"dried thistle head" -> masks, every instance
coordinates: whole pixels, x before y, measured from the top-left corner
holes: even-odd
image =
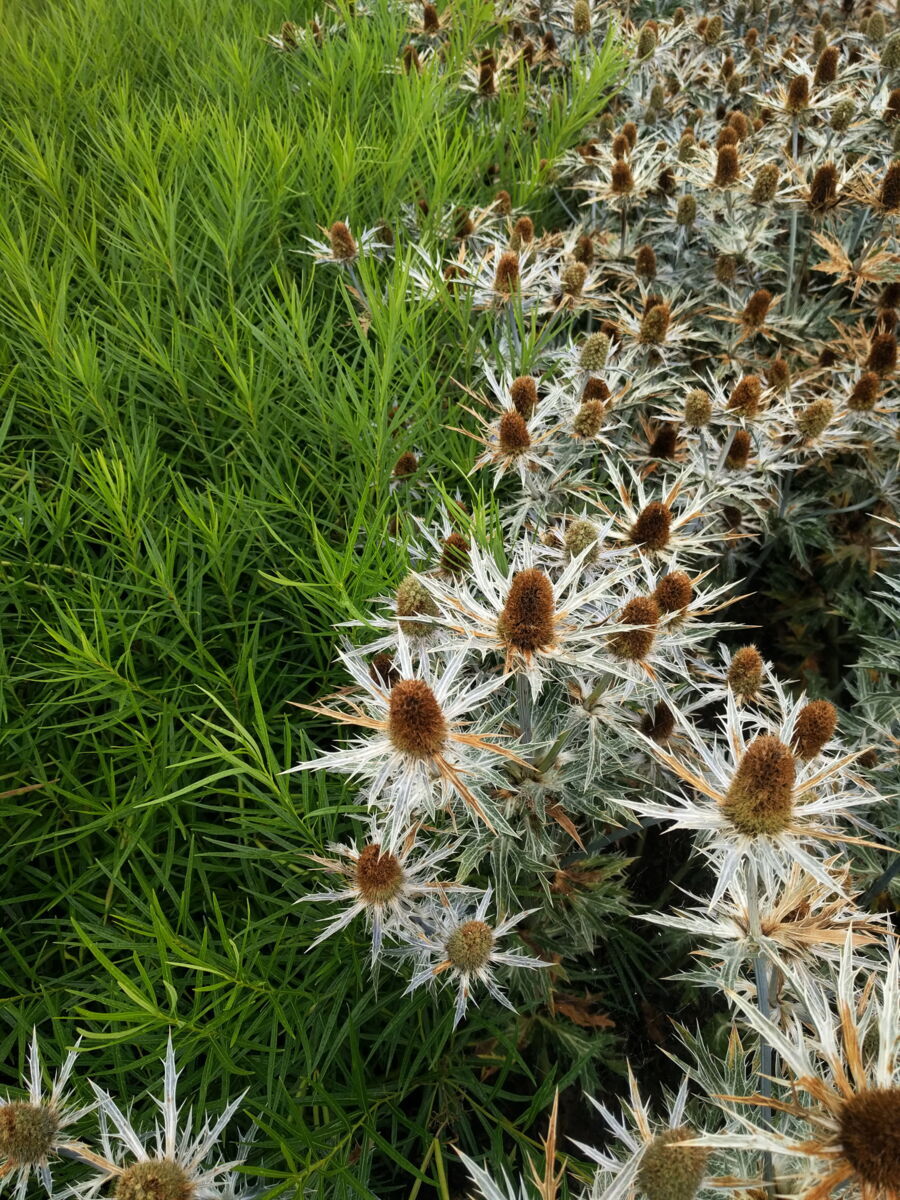
[[[637,43],[637,58],[642,59],[649,58],[656,50],[658,43],[658,39],[656,29],[647,22],[642,28],[639,33]]]
[[[801,760],[807,761],[817,756],[834,734],[837,727],[837,711],[831,702],[824,700],[816,700],[807,704],[800,712],[795,723],[792,744],[794,751]]]
[[[693,598],[693,586],[690,578],[685,571],[669,572],[659,580],[654,590],[653,595],[661,611],[669,614],[682,611],[690,604]]]
[[[401,676],[394,664],[393,658],[387,653],[380,653],[373,656],[369,664],[369,676],[374,683],[386,690],[390,689]]]
[[[498,631],[508,651],[526,654],[550,648],[555,640],[555,604],[552,584],[545,572],[538,568],[527,568],[516,573],[513,577],[504,607],[498,620]]]
[[[595,376],[590,376],[587,380],[584,386],[581,397],[582,402],[593,400],[598,400],[605,403],[610,397],[611,393],[609,387],[603,379]]]
[[[875,407],[880,395],[880,384],[879,375],[874,371],[865,371],[854,386],[848,399],[848,408],[852,411],[868,411]]]
[[[741,833],[750,836],[779,834],[789,827],[793,813],[793,793],[796,777],[796,763],[791,749],[774,736],[764,735],[753,740],[743,753],[722,804],[723,812],[732,825]]]
[[[891,333],[881,333],[876,335],[871,339],[869,353],[866,365],[868,371],[882,377],[893,373],[897,364],[897,343],[895,335]]]
[[[449,729],[439,702],[429,684],[421,679],[400,679],[391,688],[388,710],[388,736],[395,749],[408,756],[425,759],[439,755],[446,745]]]
[[[538,397],[536,381],[532,376],[519,376],[513,380],[510,389],[510,398],[514,408],[525,421],[529,420],[533,415],[538,405]]]
[[[667,744],[675,731],[676,721],[674,711],[663,701],[659,701],[655,706],[652,712],[648,712],[643,715],[640,726],[641,732],[659,745]]]
[[[727,684],[735,694],[745,698],[754,697],[758,692],[762,683],[764,666],[761,655],[755,646],[747,645],[737,650],[733,656],[727,674]]]
[[[439,565],[442,572],[454,576],[462,576],[468,572],[470,565],[470,555],[471,547],[469,541],[457,531],[453,531],[442,542],[440,561]]]
[[[839,61],[839,47],[832,45],[823,48],[818,58],[813,80],[815,87],[821,87],[832,83],[836,80]]]
[[[534,239],[534,224],[532,219],[528,215],[524,215],[518,218],[513,227],[513,238],[511,238],[511,246],[514,240],[516,247],[530,244]]]
[[[658,604],[653,597],[638,596],[627,602],[620,614],[620,623],[637,627],[618,631],[609,635],[608,642],[609,647],[614,656],[625,661],[642,661],[652,648],[660,615]]]
[[[583,264],[588,267],[592,265],[595,257],[594,244],[592,237],[586,234],[578,238],[573,254],[575,261]]]
[[[410,573],[400,582],[395,595],[395,610],[401,630],[412,640],[425,636],[431,631],[431,622],[413,618],[438,616],[438,608],[423,582],[414,574]]]
[[[656,255],[652,247],[648,244],[644,244],[637,249],[635,256],[635,271],[638,276],[649,280],[655,278],[657,271],[657,266]]]
[[[810,209],[815,212],[820,212],[832,207],[838,202],[838,172],[836,166],[832,163],[825,163],[816,170],[810,185],[809,202]]]
[[[675,218],[677,226],[686,227],[693,225],[696,219],[698,210],[696,197],[691,193],[687,193],[680,197],[677,205]]]
[[[741,378],[732,390],[728,403],[728,409],[737,413],[746,418],[752,418],[758,415],[761,401],[763,388],[761,379],[756,375],[746,375]]]
[[[638,337],[639,342],[644,345],[660,345],[664,343],[668,332],[671,319],[670,307],[665,301],[654,305],[648,309],[642,317]]]
[[[741,317],[742,324],[749,330],[758,330],[764,325],[773,301],[772,293],[765,288],[759,288],[748,300]]]
[[[518,289],[520,280],[519,265],[519,255],[514,251],[505,251],[500,257],[496,268],[494,280],[494,291],[503,296],[509,296]]]
[[[639,513],[630,530],[630,539],[633,544],[655,552],[665,549],[671,538],[672,517],[670,509],[660,501],[651,501]]]
[[[357,254],[357,245],[346,223],[339,221],[335,221],[328,231],[328,238],[332,254],[335,259],[341,261],[348,261],[354,259]]]
[[[415,474],[419,466],[418,459],[414,452],[407,451],[400,455],[395,464],[392,471],[393,477],[397,479],[405,479]]]
[[[52,1150],[59,1127],[59,1115],[50,1104],[18,1101],[12,1101],[0,1104],[0,1160],[4,1161],[3,1174],[21,1167],[28,1167],[45,1163]]]
[[[734,432],[725,460],[725,465],[731,469],[744,469],[749,461],[752,445],[752,441],[749,432],[743,429],[739,429]]]
[[[900,208],[900,161],[895,161],[889,165],[883,177],[878,199],[880,207],[886,212],[897,212]]]
[[[604,402],[596,398],[583,401],[573,419],[572,428],[573,434],[577,440],[588,440],[597,436],[602,427],[605,414],[605,407]]]
[[[790,113],[796,115],[804,111],[809,105],[810,90],[809,77],[803,73],[793,77],[788,86],[785,104],[786,110]]]
[[[629,194],[634,188],[634,178],[629,164],[623,159],[616,159],[613,163],[611,169],[611,180],[610,184],[612,192],[617,195]]]
[[[161,1158],[141,1160],[131,1163],[116,1179],[114,1194],[117,1200],[191,1200],[195,1191],[195,1185],[181,1166],[173,1160]]]
[[[581,262],[574,261],[567,264],[562,271],[560,280],[562,292],[566,295],[576,298],[580,297],[587,278],[587,267]]]
[[[714,186],[724,188],[732,186],[740,177],[740,165],[737,147],[733,145],[725,145],[718,149],[716,168],[714,179]]]
[[[651,439],[648,449],[648,457],[667,460],[673,460],[676,455],[678,436],[678,426],[670,422],[664,422],[658,428]]]
[[[591,32],[591,14],[588,0],[575,0],[572,13],[573,27],[573,31],[577,37],[585,37]]]
[[[366,903],[374,905],[384,905],[396,897],[403,889],[404,873],[399,860],[394,854],[383,850],[379,843],[369,843],[361,851],[355,864],[354,881],[360,896]]]

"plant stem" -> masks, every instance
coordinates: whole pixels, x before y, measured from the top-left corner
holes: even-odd
[[[520,741],[525,742],[530,742],[532,737],[532,703],[529,679],[524,673],[519,673],[516,677],[517,710],[520,728]]]
[[[758,876],[754,865],[748,868],[748,913],[751,937],[758,948],[753,960],[757,1005],[762,1016],[768,1020],[770,1014],[769,984],[766,960],[760,946],[762,935],[758,904]],[[760,1037],[760,1058],[759,1079],[761,1095],[768,1099],[772,1094],[772,1076],[774,1068],[774,1057],[772,1048],[764,1038]],[[765,1186],[769,1195],[774,1198],[775,1190],[774,1166],[771,1151],[765,1151],[763,1157]],[[760,1110],[760,1124],[767,1129],[772,1129],[772,1109],[764,1105]]]

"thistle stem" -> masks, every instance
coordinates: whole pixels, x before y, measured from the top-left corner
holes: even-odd
[[[532,700],[529,680],[523,672],[516,675],[517,710],[520,728],[520,742],[530,742],[532,737]]]
[[[760,948],[762,934],[758,903],[758,876],[754,866],[749,871],[747,894],[750,935],[757,947],[753,961],[757,1006],[762,1016],[768,1020],[770,1014],[769,982],[766,959]],[[774,1063],[773,1049],[764,1038],[760,1036],[760,1063],[759,1074],[760,1094],[767,1099],[771,1098]],[[765,1187],[770,1197],[775,1195],[774,1165],[771,1152],[765,1150],[763,1157]],[[767,1129],[772,1129],[772,1109],[764,1105],[760,1110],[760,1124]]]

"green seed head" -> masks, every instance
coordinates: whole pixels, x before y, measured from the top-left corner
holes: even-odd
[[[881,54],[881,65],[887,70],[891,71],[900,69],[900,32],[896,32],[888,39],[883,48]]]
[[[602,369],[606,362],[610,347],[610,341],[608,336],[599,331],[588,336],[582,346],[580,356],[580,364],[583,370],[589,372],[594,372]]]
[[[762,682],[764,666],[762,658],[757,649],[751,645],[747,645],[736,651],[732,659],[727,675],[727,682],[732,691],[736,694],[743,697],[752,697],[757,693]]]
[[[414,639],[424,637],[431,628],[431,622],[418,620],[403,619],[424,616],[435,616],[439,613],[437,606],[420,579],[413,574],[408,574],[398,587],[395,598],[396,613],[400,627],[407,636]]]
[[[576,519],[567,526],[563,540],[565,546],[571,557],[575,558],[584,551],[588,550],[583,563],[588,564],[596,562],[599,555],[599,547],[597,537],[597,530],[593,523],[585,519]],[[593,547],[589,552],[588,547]]]
[[[679,1144],[691,1139],[697,1135],[687,1125],[676,1129],[667,1130],[655,1137],[644,1152],[637,1178],[637,1188],[649,1200],[693,1200],[703,1181],[710,1152],[703,1147],[687,1147],[679,1148]]]
[[[493,944],[493,932],[487,924],[479,920],[471,920],[460,925],[452,931],[447,940],[446,949],[447,957],[453,966],[463,973],[471,973],[484,967],[488,962]]]
[[[118,1177],[114,1193],[116,1200],[190,1200],[194,1192],[194,1186],[180,1166],[167,1158],[135,1162]]]
[[[48,1105],[19,1102],[11,1102],[0,1106],[0,1157],[12,1166],[36,1164],[45,1161],[52,1148],[54,1139],[59,1127],[58,1115]]]
[[[692,389],[685,398],[684,413],[685,424],[692,428],[700,428],[706,426],[711,419],[713,411],[712,400],[704,389]]]
[[[827,398],[820,398],[806,406],[797,417],[796,421],[798,430],[802,436],[808,439],[816,439],[827,429],[834,416],[834,406]]]
[[[591,26],[591,18],[590,7],[587,0],[576,0],[573,9],[573,32],[578,36],[585,36],[590,32]]]

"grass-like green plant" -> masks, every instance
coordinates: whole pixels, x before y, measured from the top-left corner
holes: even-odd
[[[86,1071],[127,1098],[154,1081],[170,1027],[184,1068],[182,1094],[215,1111],[246,1086],[261,1177],[290,1196],[449,1195],[448,1137],[474,1152],[502,1141],[529,1144],[532,1123],[564,1076],[534,1028],[527,1054],[508,1014],[485,1011],[451,1036],[449,1014],[416,996],[398,1010],[396,981],[373,992],[365,945],[343,940],[305,958],[315,914],[291,907],[311,878],[303,856],[349,829],[349,793],[278,773],[304,753],[287,704],[328,690],[335,623],[359,616],[368,598],[395,585],[407,569],[402,545],[382,535],[404,497],[389,485],[400,452],[417,449],[423,477],[472,459],[467,441],[447,429],[478,338],[464,309],[407,301],[408,251],[362,278],[372,308],[367,330],[334,274],[296,253],[321,222],[399,223],[402,207],[426,196],[434,212],[454,203],[486,203],[500,186],[539,220],[552,221],[556,200],[539,164],[559,156],[608,97],[621,63],[612,36],[599,57],[574,69],[532,125],[514,88],[495,101],[490,121],[473,118],[469,99],[447,82],[494,33],[492,6],[472,0],[457,3],[446,74],[398,72],[404,22],[387,8],[281,61],[260,37],[290,14],[262,0],[65,0],[7,0],[0,23],[0,276],[0,464],[4,500],[0,508],[0,782],[3,919],[0,929],[0,1057],[13,1081],[34,1023],[49,1055],[83,1031]],[[580,1030],[568,1026],[575,1072],[589,1050]]]

